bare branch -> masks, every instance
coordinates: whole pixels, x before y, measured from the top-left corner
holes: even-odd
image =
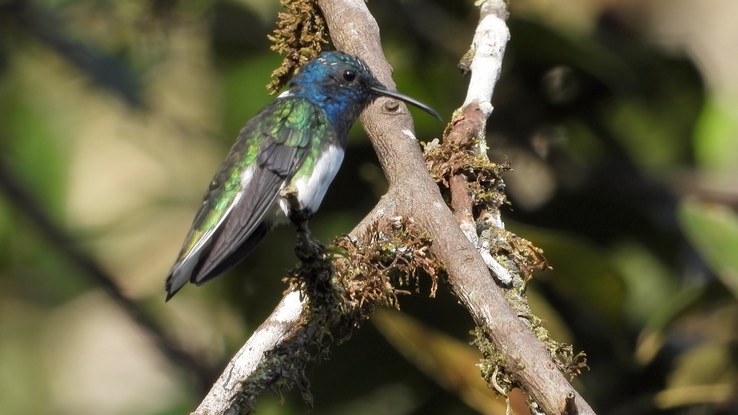
[[[480,5],[480,18],[467,59],[472,58],[468,68],[471,72],[471,78],[463,107],[477,101],[486,118],[490,115],[492,110],[491,101],[493,90],[500,76],[505,49],[510,36],[509,31],[505,22],[508,16],[505,0],[487,0]]]
[[[257,329],[229,363],[210,391],[193,414],[221,414],[238,413],[233,403],[242,392],[247,381],[254,378],[258,369],[263,366],[266,354],[272,351],[287,339],[294,336],[295,331],[299,329],[300,314],[303,308],[303,303],[298,292],[292,290],[282,300],[272,313]]]

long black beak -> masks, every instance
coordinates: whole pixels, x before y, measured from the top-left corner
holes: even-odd
[[[379,95],[390,97],[397,99],[412,105],[426,112],[440,120],[442,120],[439,114],[433,109],[427,105],[421,102],[401,93],[394,91],[390,91],[380,86],[370,86],[372,91]]]

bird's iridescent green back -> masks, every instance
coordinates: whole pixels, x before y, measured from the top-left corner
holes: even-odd
[[[187,280],[197,283],[203,282],[233,265],[230,257],[236,252],[243,256],[244,243],[251,248],[259,241],[249,241],[250,237],[273,207],[281,189],[295,176],[299,176],[310,168],[320,154],[323,143],[334,141],[335,133],[329,124],[324,111],[306,99],[299,97],[286,96],[275,100],[247,123],[241,131],[237,140],[210,185],[184,244],[178,260],[170,275],[170,279],[177,279],[178,270],[189,271]],[[248,195],[260,195],[256,199]]]

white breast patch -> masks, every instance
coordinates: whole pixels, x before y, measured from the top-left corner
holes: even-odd
[[[301,208],[313,212],[317,211],[326,193],[329,186],[335,177],[341,165],[344,155],[344,150],[338,146],[331,145],[318,159],[315,163],[313,174],[304,176],[291,182],[296,189]],[[280,206],[283,212],[287,215],[289,211],[287,202],[280,198]]]

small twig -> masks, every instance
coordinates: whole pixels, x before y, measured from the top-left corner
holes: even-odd
[[[533,404],[542,408],[544,413],[562,413],[569,410],[577,395],[560,372],[551,370],[552,357],[543,351],[540,342],[525,333],[517,332],[507,325],[506,330],[496,330],[506,318],[502,310],[511,310],[509,306],[497,306],[498,316],[492,320],[487,314],[489,305],[497,300],[497,296],[491,294],[499,288],[490,288],[488,299],[477,298],[482,284],[488,283],[481,274],[478,278],[470,278],[469,274],[455,274],[449,269],[450,281],[481,327],[485,329],[486,336],[504,356],[505,370],[529,396]],[[510,36],[505,20],[508,16],[506,2],[502,0],[488,0],[480,3],[480,19],[470,51],[464,57],[462,67],[472,73],[465,102],[451,126],[446,139],[455,145],[468,149],[478,158],[488,162],[485,136],[486,121],[493,109],[491,101],[493,91],[500,74],[505,48]],[[469,184],[463,174],[457,174],[448,181],[452,197],[452,206],[462,229],[469,229],[472,224],[480,226],[476,230],[489,237],[504,229],[498,206],[489,205],[480,213],[478,222],[468,214],[472,209]],[[496,242],[464,232],[468,240],[476,246],[482,260],[500,282],[509,283],[513,281],[513,274],[490,255],[490,246]],[[582,414],[594,412],[580,396],[580,406],[572,409]],[[495,365],[491,381],[496,389],[498,366]],[[564,396],[568,399],[557,399]]]
[[[464,103],[459,111],[459,121],[455,122],[446,139],[464,146],[475,152],[478,157],[488,161],[486,142],[484,135],[487,120],[493,109],[491,100],[495,86],[500,76],[504,54],[510,35],[505,22],[508,16],[504,0],[494,0],[480,3],[480,18],[471,47],[460,64],[466,73],[471,73],[469,85]],[[513,281],[508,271],[496,261],[489,252],[492,241],[480,240],[474,217],[469,214],[464,215],[459,219],[458,210],[471,212],[471,192],[467,182],[462,175],[456,175],[449,182],[452,198],[452,206],[462,229],[469,239],[478,249],[489,270],[495,275],[499,282],[507,286]],[[492,227],[496,229],[504,229],[504,224],[500,217],[499,209],[488,209],[480,215],[484,227]],[[477,146],[469,145],[476,140]],[[474,228],[473,234],[466,230]]]
[[[480,19],[472,43],[471,49],[466,56],[471,55],[471,63],[468,67],[471,71],[471,77],[467,91],[467,95],[462,108],[474,102],[478,103],[486,118],[490,115],[492,110],[491,99],[494,88],[500,76],[505,49],[510,37],[506,22],[508,15],[506,1],[502,0],[487,0],[480,3]]]

